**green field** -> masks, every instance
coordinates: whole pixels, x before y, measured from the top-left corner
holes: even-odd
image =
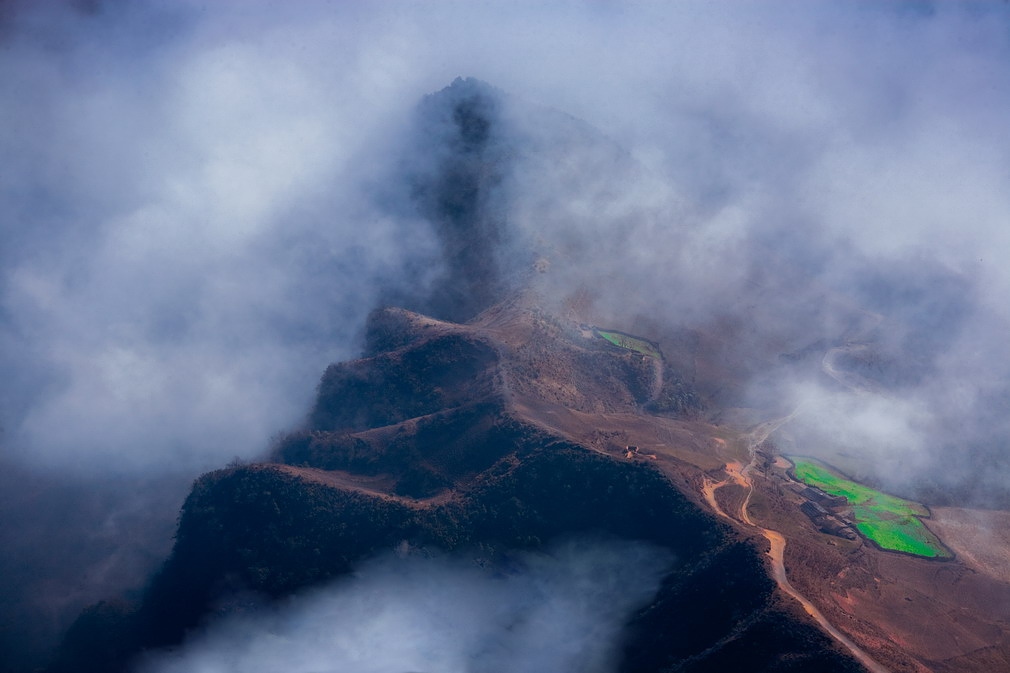
[[[850,480],[817,461],[806,458],[791,457],[796,478],[809,485],[815,486],[832,495],[844,496],[853,508],[853,518],[859,532],[882,548],[930,558],[950,558],[951,554],[918,517],[929,517],[929,511],[921,504],[886,494]]]
[[[607,331],[597,329],[593,331],[600,337],[619,347],[634,351],[644,355],[661,359],[662,356],[659,350],[651,343],[643,339],[619,332]]]

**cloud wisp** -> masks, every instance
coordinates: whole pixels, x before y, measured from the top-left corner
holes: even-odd
[[[330,27],[307,25],[269,27],[266,15],[238,34],[222,33],[225,16],[199,23],[189,7],[119,11],[111,4],[91,16],[53,7],[26,10],[7,39],[4,73],[9,87],[21,87],[20,104],[6,110],[5,154],[19,158],[20,172],[4,185],[5,249],[3,255],[2,306],[4,427],[25,460],[52,470],[85,471],[205,470],[234,455],[253,456],[273,433],[296,422],[308,404],[318,373],[328,361],[355,355],[355,336],[381,285],[394,282],[406,255],[430,245],[418,222],[390,219],[367,198],[396,132],[390,122],[410,109],[396,81],[382,82],[382,68],[397,69],[395,54],[346,53],[344,68],[323,57],[350,29],[336,17]],[[141,45],[134,35],[156,31],[166,18],[176,21],[175,34]],[[30,29],[46,32],[56,47]]]
[[[172,673],[196,670],[221,673],[242,671],[252,673],[283,670],[299,673],[335,670],[374,673],[413,671],[465,672],[474,670],[512,672],[573,671],[600,673],[613,670],[623,625],[634,610],[654,595],[670,558],[649,545],[595,541],[579,541],[561,545],[546,554],[526,554],[515,558],[506,574],[448,558],[388,557],[369,562],[350,578],[291,602],[267,615],[228,618],[212,626],[177,652],[158,656],[139,669],[147,673]]]

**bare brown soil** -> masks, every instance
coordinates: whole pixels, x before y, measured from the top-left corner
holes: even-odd
[[[780,532],[763,527],[754,522],[749,513],[749,503],[754,489],[749,475],[753,462],[744,467],[738,461],[726,465],[726,478],[718,482],[705,478],[702,489],[705,499],[717,514],[740,525],[758,530],[769,543],[767,555],[772,575],[780,591],[796,601],[805,613],[809,616],[872,673],[888,673],[888,669],[883,666],[837,628],[810,599],[796,589],[790,581],[786,571],[784,556],[787,540]],[[727,510],[716,493],[726,488],[745,493],[736,509]],[[751,433],[752,441],[764,441],[772,430],[758,425]]]
[[[717,451],[722,447],[716,443],[712,435],[718,432],[717,428],[703,421],[689,421],[658,417],[648,417],[636,412],[591,413],[574,410],[550,403],[533,403],[528,399],[515,399],[515,407],[526,419],[604,453],[623,455],[629,445],[637,446],[641,454],[654,454],[658,459],[679,461],[706,471],[719,469],[725,463]]]
[[[511,403],[522,416],[597,451],[623,456],[628,445],[640,447],[633,460],[650,460],[640,454],[655,454],[655,464],[687,495],[736,523],[745,535],[760,529],[770,548],[770,568],[786,594],[799,601],[803,610],[865,654],[864,665],[898,673],[1010,670],[1010,514],[935,508],[929,525],[958,556],[954,561],[937,562],[879,550],[863,542],[823,534],[798,510],[799,499],[771,475],[788,467],[785,461],[773,459],[766,475],[759,470],[743,475],[749,447],[760,444],[788,418],[759,423],[747,409],[736,414],[735,426],[752,428],[746,432],[696,419],[676,419],[644,414],[627,394],[619,395],[590,382],[574,381],[571,375],[580,365],[553,352],[549,366],[537,369],[539,381],[515,385]],[[521,313],[510,312],[490,328],[507,340],[538,339],[535,327],[521,319]],[[687,359],[665,343],[664,350],[683,360]]]
[[[1006,513],[982,513],[938,507],[928,524],[958,556],[953,561],[936,561],[883,551],[860,541],[848,541],[820,533],[794,506],[788,505],[788,496],[769,480],[755,480],[764,502],[758,520],[786,534],[785,568],[792,583],[820,609],[827,619],[892,671],[1010,671],[1010,586],[999,560],[1010,558]],[[977,522],[1004,532],[986,536]]]
[[[967,567],[1001,582],[1010,583],[1010,512],[942,507],[935,507],[931,509],[932,516],[925,524],[938,535]]]
[[[732,483],[728,483],[721,486],[715,493],[715,497],[721,509],[728,513],[740,513],[749,494],[748,489],[738,484]]]
[[[655,466],[688,498],[734,524],[742,535],[767,548],[769,571],[779,585],[784,602],[809,615],[872,670],[899,673],[1010,670],[1010,519],[1010,513],[935,508],[929,525],[958,556],[954,561],[938,562],[882,551],[864,543],[823,534],[799,511],[800,498],[786,487],[782,475],[789,464],[774,458],[748,470],[752,449],[774,433],[788,417],[763,422],[753,410],[725,411],[717,424],[698,414],[653,415],[642,410],[662,383],[663,370],[648,358],[634,353],[601,355],[590,337],[555,319],[547,319],[519,300],[493,307],[466,326],[445,323],[402,312],[385,317],[403,330],[385,336],[400,344],[456,335],[468,344],[475,339],[495,349],[496,363],[481,361],[472,382],[453,381],[458,398],[501,400],[503,412],[598,453]],[[399,500],[415,508],[453,496],[445,492],[412,499],[394,495],[395,481],[380,474],[368,477],[347,472],[285,467],[305,479]],[[413,419],[369,431],[379,445],[417,431]],[[388,360],[389,381],[395,381],[400,357],[395,350]],[[663,350],[682,362],[691,359],[665,342]],[[457,487],[466,486],[466,477],[455,481]],[[435,389],[432,395],[445,396],[445,390]]]
[[[320,469],[279,464],[271,464],[263,469],[271,469],[295,476],[303,480],[364,494],[401,503],[414,508],[440,505],[455,499],[457,494],[453,491],[446,490],[430,498],[418,499],[395,495],[392,491],[396,481],[385,475],[373,476],[364,476],[344,471]]]

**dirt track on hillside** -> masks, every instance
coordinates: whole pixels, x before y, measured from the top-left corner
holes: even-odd
[[[791,417],[761,424],[747,436],[752,461],[744,467],[738,462],[727,463],[725,467],[727,478],[717,482],[707,477],[703,481],[702,493],[708,503],[717,514],[727,519],[756,529],[768,540],[770,547],[767,553],[771,561],[773,579],[782,591],[796,600],[807,613],[830,635],[844,647],[872,673],[891,673],[888,669],[877,662],[829,622],[820,610],[791,584],[787,576],[784,561],[786,539],[781,533],[759,526],[749,517],[748,508],[754,488],[749,476],[755,460],[754,449]],[[730,484],[736,484],[746,489],[747,494],[737,513],[726,512],[720,505],[715,491]]]

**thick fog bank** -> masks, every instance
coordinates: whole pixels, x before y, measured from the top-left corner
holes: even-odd
[[[1010,84],[1006,8],[992,6],[862,5],[830,8],[788,3],[765,5],[569,5],[513,11],[500,4],[303,4],[285,10],[267,3],[98,3],[16,3],[4,14],[1,84],[9,93],[0,142],[16,169],[0,188],[5,244],[0,252],[0,409],[11,455],[35,466],[64,471],[200,470],[261,451],[271,435],[299,421],[323,365],[356,354],[363,317],[377,302],[433,287],[446,298],[459,288],[453,265],[477,254],[439,245],[440,227],[493,222],[487,265],[513,275],[539,261],[546,287],[560,299],[587,287],[603,313],[647,314],[662,324],[714,331],[731,324],[731,355],[766,375],[768,359],[822,342],[827,348],[871,342],[900,385],[898,406],[921,409],[929,424],[896,410],[931,462],[960,441],[990,443],[1005,434],[993,405],[1006,398],[1007,241]],[[428,137],[434,127],[413,122],[419,100],[460,74],[478,75],[509,94],[495,112],[494,143],[479,159],[489,171],[474,216],[440,224],[416,189],[418,171],[448,169]],[[806,372],[775,395],[842,394]]]

